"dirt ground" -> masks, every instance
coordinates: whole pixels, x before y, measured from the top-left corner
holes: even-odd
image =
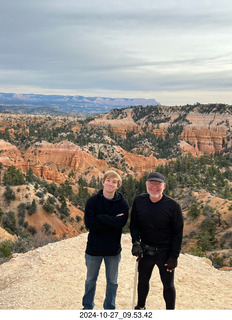
[[[87,234],[82,234],[79,236],[47,245],[24,254],[17,254],[7,263],[0,265],[0,309],[5,310],[80,310],[82,306],[82,299],[86,274],[86,268],[84,258]],[[177,295],[176,310],[232,310],[232,271],[219,271],[213,267],[208,259],[196,257],[186,254],[181,254],[175,276],[175,282]],[[121,310],[133,309],[132,302],[136,259],[131,254],[131,240],[129,235],[122,235],[122,257],[119,269],[119,284],[116,302],[116,309]],[[148,310],[165,310],[162,294],[162,288],[157,268],[155,267],[150,284],[150,290],[146,306]],[[105,293],[105,285],[104,264],[102,264],[97,284],[97,289],[95,299],[95,309],[101,311]]]

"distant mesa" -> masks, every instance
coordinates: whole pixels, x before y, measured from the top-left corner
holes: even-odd
[[[94,97],[75,96],[53,95],[29,94],[0,93],[0,112],[13,112],[17,113],[40,114],[60,114],[85,115],[95,115],[101,113],[106,113],[115,108],[124,108],[134,106],[140,106],[157,105],[161,104],[154,99],[134,98],[136,99],[122,98]]]

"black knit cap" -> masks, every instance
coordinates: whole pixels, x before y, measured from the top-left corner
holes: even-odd
[[[147,180],[148,181],[154,181],[165,182],[165,177],[161,174],[157,172],[153,172],[149,174]]]

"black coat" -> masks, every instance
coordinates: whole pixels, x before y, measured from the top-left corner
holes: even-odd
[[[100,190],[97,194],[92,196],[87,200],[85,210],[85,214],[84,219],[86,227],[89,231],[87,244],[86,251],[87,254],[97,256],[107,256],[116,255],[121,252],[121,241],[122,229],[125,225],[127,221],[128,217],[129,207],[127,202],[125,198],[118,192],[116,192],[113,199],[109,200],[103,196],[103,190]],[[118,217],[116,216],[121,213],[124,213],[124,215]]]

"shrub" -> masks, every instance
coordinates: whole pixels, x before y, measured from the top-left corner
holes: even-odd
[[[13,190],[11,189],[9,185],[7,185],[4,193],[4,196],[8,204],[12,201],[15,200],[15,194]]]
[[[201,247],[203,251],[209,251],[213,250],[214,246],[216,242],[215,237],[211,235],[209,231],[205,231],[201,233],[200,233],[198,237],[199,241],[198,242],[199,246]]]
[[[62,215],[63,216],[70,216],[70,211],[68,207],[67,208],[67,204],[65,200],[63,201],[62,201],[61,205],[58,209],[59,211]]]
[[[191,246],[189,249],[189,253],[193,255],[202,257],[205,256],[205,252],[203,250],[200,246]]]
[[[211,216],[215,210],[215,209],[208,205],[205,205],[202,211],[202,214],[205,216]]]
[[[2,219],[2,225],[4,229],[8,228],[12,231],[14,232],[16,229],[16,222],[15,213],[12,211],[10,211],[4,215]]]
[[[50,213],[53,213],[55,209],[55,208],[56,207],[49,202],[47,200],[43,206],[43,208],[46,212]]]
[[[19,185],[23,185],[25,181],[23,173],[18,169],[17,170],[15,166],[11,166],[6,170],[5,170],[3,179],[4,185],[15,185],[13,186]]]
[[[32,169],[30,167],[26,174],[26,181],[30,183],[31,183],[37,180],[36,176],[34,174]]]
[[[18,206],[18,224],[22,226],[24,224],[24,220],[26,215],[26,204],[24,203],[20,203]]]
[[[32,235],[35,235],[37,231],[35,227],[34,226],[30,226],[29,225],[28,230]]]
[[[204,232],[208,232],[212,240],[213,239],[215,238],[216,224],[215,214],[211,214],[207,216],[206,217],[201,223],[200,226],[200,230]]]
[[[56,199],[53,197],[51,197],[49,196],[46,201],[44,205],[43,204],[43,208],[46,212],[51,213],[53,213],[55,209],[54,203],[55,205]]]
[[[2,217],[4,214],[4,213],[0,207],[0,223],[2,219]]]
[[[12,252],[12,242],[8,240],[9,241],[4,241],[0,243],[0,258],[7,258],[11,256]]]
[[[82,219],[79,215],[75,215],[77,216],[75,217],[77,222],[81,221]]]
[[[37,210],[37,206],[34,198],[31,204],[27,206],[28,212],[29,216],[30,215],[34,214]]]
[[[48,235],[52,234],[51,233],[51,225],[47,224],[49,223],[44,223],[43,225],[45,234]]]
[[[219,254],[217,253],[211,253],[213,254],[209,256],[210,261],[211,260],[214,267],[217,268],[223,267],[225,265],[223,261],[223,257],[219,256]]]
[[[232,246],[232,231],[227,231],[227,232],[223,234],[221,238],[221,243],[223,247],[227,242],[228,248],[231,248]]]
[[[50,195],[47,199],[47,203],[48,202],[54,205],[56,202],[56,201],[55,197],[50,197]]]
[[[189,233],[189,238],[194,238],[192,237],[196,236],[197,232],[195,230],[191,230]]]
[[[201,213],[201,211],[198,205],[197,201],[193,201],[193,202],[189,208],[188,212],[188,216],[193,219],[196,219]]]
[[[27,235],[26,237],[25,235],[22,237],[18,237],[17,241],[14,243],[13,244],[13,252],[22,253],[24,253],[28,251],[33,247],[32,238],[32,237]]]
[[[40,198],[42,198],[44,195],[44,193],[40,191],[37,191],[37,193],[35,195]]]

